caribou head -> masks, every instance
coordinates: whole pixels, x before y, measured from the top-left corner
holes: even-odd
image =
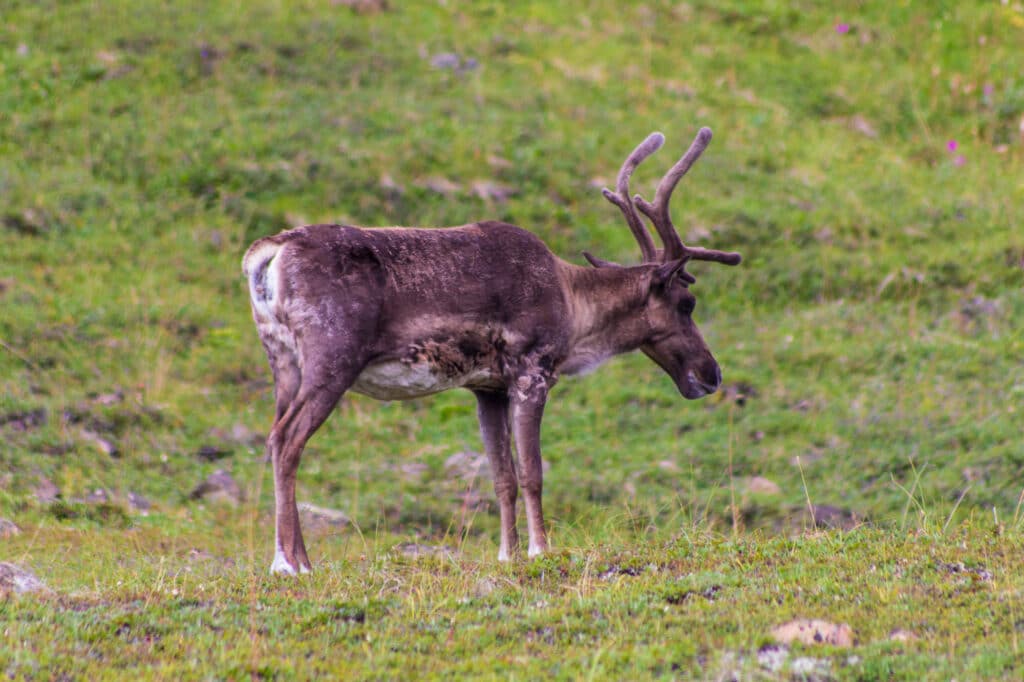
[[[685,268],[689,261],[699,260],[735,265],[741,262],[740,254],[684,245],[670,217],[669,202],[675,187],[705,150],[713,135],[707,127],[701,129],[687,152],[663,177],[656,190],[653,203],[645,201],[640,195],[630,197],[629,180],[638,165],[663,145],[665,136],[657,132],[651,134],[628,156],[618,173],[615,192],[604,188],[603,195],[620,209],[640,247],[643,263],[652,265],[646,314],[650,327],[649,336],[639,348],[672,378],[681,394],[688,399],[696,399],[716,391],[721,382],[721,370],[692,318],[697,300],[688,287],[696,280]],[[648,218],[660,237],[664,248],[658,250],[640,216],[641,212]],[[583,252],[588,261],[597,268],[618,268],[623,266]]]

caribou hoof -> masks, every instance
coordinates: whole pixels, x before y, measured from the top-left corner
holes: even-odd
[[[275,554],[273,562],[270,568],[270,575],[294,576],[296,575],[310,573],[311,569],[308,567],[300,564],[297,570],[288,560],[282,551],[278,550]]]

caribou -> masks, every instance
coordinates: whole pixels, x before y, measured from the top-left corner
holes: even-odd
[[[669,215],[671,192],[709,144],[712,131],[702,127],[689,149],[659,182],[652,203],[629,193],[629,179],[639,164],[663,145],[664,135],[652,132],[626,159],[618,173],[615,192],[605,189],[602,195],[620,209],[641,250],[642,263],[628,267],[583,252],[591,268],[560,260],[536,235],[509,223],[486,221],[446,228],[362,227],[320,224],[291,229],[254,241],[242,259],[254,320],[274,377],[275,413],[266,445],[273,472],[275,500],[275,550],[271,573],[293,574],[311,571],[296,504],[296,476],[304,446],[348,390],[383,400],[412,399],[455,388],[469,389],[475,396],[481,436],[492,473],[500,517],[499,562],[518,556],[516,505],[520,489],[525,503],[529,558],[548,549],[542,502],[541,420],[549,393],[560,376],[586,373],[613,356],[639,349],[662,368],[687,400],[713,394],[721,384],[721,371],[692,318],[696,300],[689,287],[696,279],[685,268],[693,260],[738,265],[740,254],[684,245]],[[658,249],[640,214],[647,217],[663,244]]]

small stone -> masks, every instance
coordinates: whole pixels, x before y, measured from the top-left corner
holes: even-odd
[[[122,402],[124,399],[124,394],[122,390],[118,390],[110,393],[100,394],[93,398],[92,401],[97,404],[107,406]]]
[[[814,523],[817,528],[828,529],[833,529],[850,530],[862,524],[864,520],[862,516],[854,511],[830,505],[813,505],[814,519]]]
[[[444,465],[449,476],[457,477],[468,481],[480,478],[491,479],[491,474],[486,455],[470,451],[462,451],[454,454],[447,458]]]
[[[454,70],[460,67],[461,61],[460,57],[454,53],[438,53],[431,57],[430,62],[431,66],[437,69],[443,69]]]
[[[405,191],[404,187],[393,179],[391,175],[387,173],[383,173],[380,177],[379,182],[379,186],[384,192],[386,194],[393,197],[401,196]]]
[[[404,556],[411,559],[418,559],[428,557],[436,557],[444,559],[453,559],[456,555],[455,550],[443,545],[428,545],[410,542],[408,543],[403,543],[395,547],[395,550]]]
[[[472,592],[475,597],[480,598],[489,596],[491,594],[497,589],[498,585],[497,581],[492,578],[486,577],[478,580],[475,584]]]
[[[47,590],[45,584],[36,577],[32,572],[10,563],[0,562],[0,595],[12,594],[22,594],[43,591]]]
[[[749,492],[758,494],[777,495],[781,493],[779,485],[769,479],[759,476],[754,476],[748,481],[747,488]]]
[[[30,410],[9,412],[5,414],[0,415],[0,426],[9,428],[15,431],[22,432],[37,428],[45,424],[48,418],[47,411],[43,408],[36,408]]]
[[[819,679],[819,676],[826,676],[830,668],[830,663],[826,660],[809,657],[799,657],[792,660],[790,667],[790,672],[802,679]]]
[[[21,530],[14,522],[4,518],[0,518],[0,539],[5,539],[20,534]]]
[[[450,197],[459,193],[462,189],[461,185],[447,178],[440,176],[431,176],[417,181],[416,184],[419,187],[441,195],[446,197]]]
[[[59,498],[61,494],[57,486],[50,480],[44,476],[40,476],[38,484],[34,489],[34,493],[38,502],[42,504],[48,504],[53,502]]]
[[[479,179],[474,181],[470,184],[470,188],[475,195],[482,200],[489,201],[504,202],[509,198],[517,194],[518,190],[513,186],[489,180]]]
[[[364,14],[373,14],[389,10],[389,4],[387,0],[331,0],[331,4],[338,6],[342,6],[347,7],[357,13]]]
[[[797,619],[772,628],[771,635],[774,639],[782,643],[788,644],[795,641],[805,644],[826,644],[839,647],[853,647],[853,630],[845,623],[835,624],[827,621],[815,619]]]
[[[878,132],[864,116],[857,114],[850,119],[850,127],[855,131],[870,138],[878,138]]]
[[[196,456],[200,459],[210,462],[225,458],[232,454],[232,450],[215,445],[207,444],[201,446],[196,453]]]
[[[89,492],[84,501],[89,504],[99,504],[108,503],[110,500],[110,496],[107,491],[101,488],[97,488]]]
[[[81,430],[82,438],[92,443],[103,454],[114,458],[118,458],[120,454],[118,449],[112,441],[94,432],[87,430]]]
[[[128,504],[131,509],[144,515],[148,513],[152,506],[150,502],[146,498],[139,494],[134,492],[129,492],[127,496]]]
[[[890,641],[907,642],[919,639],[918,635],[912,631],[900,628],[896,628],[890,632],[888,638]]]
[[[301,502],[297,506],[303,527],[313,531],[322,531],[342,528],[350,522],[349,517],[343,512],[333,509],[318,507],[309,503]]]
[[[789,654],[789,650],[787,646],[778,644],[770,644],[764,646],[759,649],[756,656],[759,666],[771,672],[779,672],[784,666]]]
[[[506,170],[514,167],[513,163],[507,159],[490,153],[486,158],[488,165],[497,170]]]
[[[421,480],[423,476],[430,468],[423,462],[414,461],[412,462],[403,462],[398,468],[401,473],[403,480],[410,482],[416,482]]]
[[[225,502],[229,504],[236,505],[244,499],[241,489],[230,474],[224,470],[220,469],[211,474],[206,480],[196,486],[190,494],[190,498],[196,500],[201,499],[213,502]]]

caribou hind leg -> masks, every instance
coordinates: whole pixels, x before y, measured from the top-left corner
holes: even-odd
[[[298,514],[295,489],[297,472],[305,444],[331,413],[344,393],[355,380],[359,371],[343,370],[333,372],[311,371],[311,363],[306,361],[297,390],[291,392],[292,385],[278,380],[277,390],[278,402],[278,415],[268,437],[267,447],[273,469],[275,500],[275,552],[271,573],[292,574],[310,572],[311,565],[303,540]],[[293,375],[282,375],[289,378]]]

